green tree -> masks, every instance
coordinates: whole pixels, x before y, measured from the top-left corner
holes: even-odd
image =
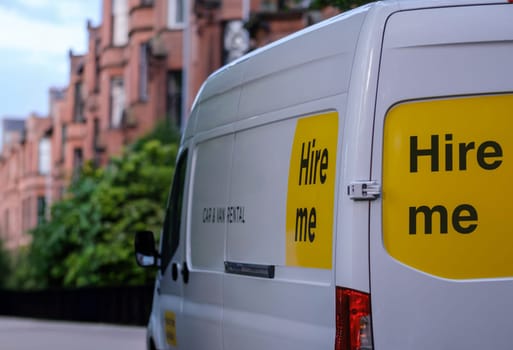
[[[10,274],[7,278],[5,286],[8,289],[34,289],[38,287],[34,272],[28,258],[28,254],[30,250],[30,246],[23,246],[12,252],[11,259],[11,265]]]
[[[151,136],[147,137],[131,146],[119,157],[112,158],[109,165],[104,169],[97,169],[89,163],[84,166],[70,187],[65,198],[53,205],[51,212],[51,220],[40,225],[32,231],[33,240],[27,255],[30,268],[22,273],[18,279],[25,279],[25,287],[36,287],[41,288],[65,286],[70,287],[131,284],[140,284],[148,282],[154,277],[154,271],[145,270],[136,266],[133,256],[133,233],[138,230],[148,229],[158,233],[163,220],[165,202],[174,170],[178,136],[174,135],[164,140],[165,144]]]
[[[2,288],[6,286],[11,270],[10,254],[5,247],[3,239],[0,239],[0,288]]]
[[[160,142],[165,145],[179,144],[181,135],[179,130],[173,125],[171,125],[169,121],[165,120],[157,123],[155,127],[151,132],[135,141],[129,148],[129,151],[140,151],[148,141],[152,141],[156,140]]]
[[[333,6],[345,11],[375,1],[357,0],[313,0],[312,5],[311,3],[311,8],[318,9],[328,6]]]

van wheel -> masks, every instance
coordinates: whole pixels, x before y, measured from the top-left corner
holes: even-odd
[[[150,339],[149,344],[149,349],[147,350],[157,350],[155,345],[153,339]]]

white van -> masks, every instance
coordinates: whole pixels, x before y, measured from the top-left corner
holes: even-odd
[[[417,349],[513,349],[513,97],[513,0],[425,1],[378,1],[335,17],[254,52],[225,67],[208,78],[197,97],[183,136],[159,251],[155,251],[151,233],[137,234],[138,260],[144,265],[159,265],[147,342],[152,349]]]

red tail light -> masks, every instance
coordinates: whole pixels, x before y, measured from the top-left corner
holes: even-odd
[[[373,350],[371,322],[370,301],[370,295],[366,293],[339,287],[336,287],[336,327],[335,350]]]

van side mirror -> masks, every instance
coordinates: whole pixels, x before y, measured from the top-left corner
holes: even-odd
[[[159,255],[156,249],[155,245],[155,241],[154,237],[153,232],[149,231],[137,231],[135,234],[134,244],[135,252],[135,256],[137,264],[142,267],[149,267],[158,266],[160,262]]]

